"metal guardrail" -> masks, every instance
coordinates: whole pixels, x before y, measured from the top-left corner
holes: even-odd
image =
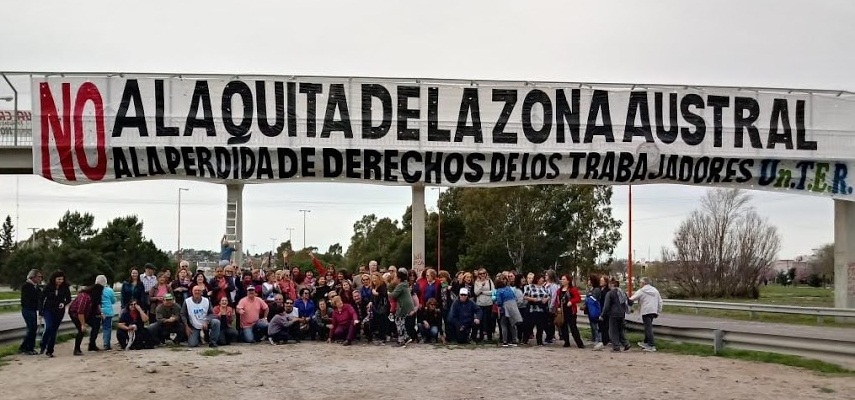
[[[713,346],[717,353],[726,348],[786,354],[815,359],[851,367],[855,358],[855,336],[848,340],[799,336],[791,331],[786,334],[733,331],[713,328],[654,325],[654,332],[657,338],[675,341]],[[709,308],[734,305],[733,309],[750,311],[753,304],[700,302],[685,301],[690,305],[680,305],[688,307]],[[0,331],[0,343],[9,343],[21,340],[25,333],[25,327]],[[825,310],[822,312],[830,312],[829,317],[839,316],[848,317],[854,310],[838,310],[839,314],[826,309],[802,307],[809,310]],[[627,319],[627,329],[635,331],[643,331],[643,323]],[[67,318],[60,326],[60,333],[74,332],[74,326]],[[796,313],[793,307],[781,306],[771,306],[776,308],[760,308],[757,312],[769,312],[765,309],[773,310],[790,309],[782,312]],[[588,323],[584,317],[577,320],[580,327],[587,327]],[[667,300],[665,304],[675,305],[673,300]],[[4,300],[4,305],[18,300]]]
[[[712,346],[717,353],[726,348],[794,355],[850,367],[855,366],[855,338],[847,340],[824,338],[811,338],[789,334],[748,332],[737,332],[710,328],[658,326],[654,325],[654,333],[657,339],[661,339]],[[627,320],[627,329],[637,331],[643,331],[643,323]]]
[[[680,300],[664,299],[664,305],[674,307],[693,308],[697,314],[699,309],[706,309],[736,311],[741,311],[748,312],[751,318],[755,318],[757,312],[815,316],[821,325],[826,317],[832,318],[836,317],[851,318],[855,319],[855,309],[845,308],[811,307],[746,303],[720,302],[689,300]]]

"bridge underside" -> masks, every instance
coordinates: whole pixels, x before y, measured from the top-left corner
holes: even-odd
[[[33,174],[33,155],[31,147],[22,147],[0,147],[0,174],[19,174],[26,175]]]

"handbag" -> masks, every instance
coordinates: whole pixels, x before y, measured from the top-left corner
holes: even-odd
[[[564,324],[564,317],[562,307],[557,307],[556,310],[555,314],[554,323],[556,326],[563,326]]]

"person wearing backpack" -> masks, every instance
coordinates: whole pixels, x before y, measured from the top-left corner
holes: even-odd
[[[656,352],[653,331],[653,321],[663,311],[663,302],[659,291],[651,285],[648,278],[642,277],[640,280],[642,287],[633,294],[629,299],[631,301],[638,301],[640,305],[640,310],[644,327],[644,341],[637,344],[645,351]]]
[[[608,315],[608,323],[613,352],[627,351],[631,348],[625,336],[624,321],[625,323],[625,315],[629,312],[628,299],[625,293],[620,289],[619,282],[613,278],[610,282],[610,286],[611,290],[607,293],[603,307],[603,312]],[[604,318],[601,314],[600,319]]]
[[[585,297],[584,306],[586,314],[587,314],[592,335],[592,340],[594,344],[593,350],[597,351],[602,350],[604,346],[600,330],[599,329],[599,321],[602,314],[602,308],[599,300],[601,296],[600,280],[599,276],[595,274],[590,274],[588,281],[588,290]]]

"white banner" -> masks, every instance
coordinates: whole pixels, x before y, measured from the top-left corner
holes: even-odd
[[[35,171],[48,179],[68,184],[137,179],[195,179],[218,182],[239,181],[254,183],[277,180],[330,181],[457,186],[585,183],[612,184],[668,182],[794,191],[851,199],[848,172],[855,159],[855,104],[850,96],[820,93],[702,87],[634,86],[546,83],[315,77],[165,77],[103,76],[33,78]]]

